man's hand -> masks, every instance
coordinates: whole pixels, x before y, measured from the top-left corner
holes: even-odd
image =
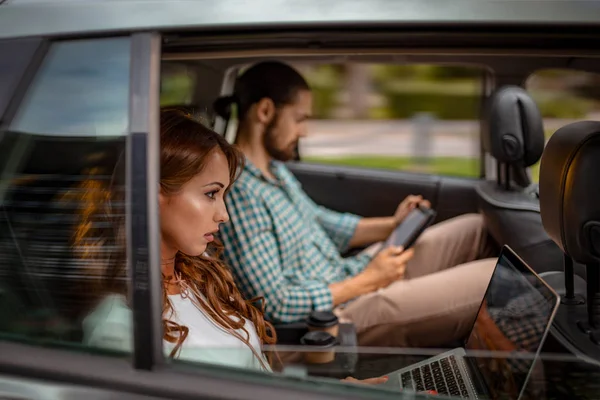
[[[343,281],[333,283],[328,286],[331,292],[334,307],[362,295],[367,294],[388,286],[392,283],[404,277],[407,262],[413,257],[413,250],[403,251],[403,249],[398,247],[390,247],[381,251],[367,266],[362,272]]]
[[[396,211],[394,215],[394,220],[397,227],[400,224],[412,210],[419,206],[427,208],[431,208],[431,203],[428,201],[423,199],[422,195],[409,195],[401,202]]]
[[[407,263],[412,257],[415,252],[411,249],[405,251],[400,247],[390,247],[381,251],[367,266],[361,274],[366,283],[374,290],[386,287],[392,283],[403,278],[405,273]]]

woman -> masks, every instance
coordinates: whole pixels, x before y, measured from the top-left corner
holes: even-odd
[[[220,245],[213,236],[228,218],[223,199],[226,191],[235,179],[236,172],[243,159],[238,151],[227,143],[222,137],[195,121],[181,110],[167,108],[161,112],[160,131],[160,185],[159,202],[161,233],[161,261],[163,280],[163,322],[165,349],[171,357],[254,369],[271,370],[261,351],[261,344],[274,344],[276,340],[271,325],[264,320],[262,312],[253,305],[258,299],[247,301],[242,298],[228,269],[219,261]],[[118,350],[129,350],[132,346],[132,316],[126,300],[126,269],[123,209],[124,205],[123,196],[124,163],[121,157],[108,188],[103,188],[99,180],[88,181],[83,220],[76,236],[78,245],[86,249],[83,253],[103,264],[103,274],[93,291],[98,300],[93,312],[84,319],[84,340],[89,346],[106,347]],[[103,223],[106,227],[100,232],[89,227]],[[102,258],[102,250],[111,248],[109,257]]]
[[[165,349],[171,357],[244,368],[272,371],[261,350],[261,344],[275,344],[274,328],[264,320],[263,313],[254,304],[262,299],[244,300],[236,286],[229,270],[219,259],[221,247],[214,237],[221,224],[229,220],[223,199],[243,161],[241,154],[224,139],[180,110],[166,109],[161,112],[160,131],[160,189],[159,198],[163,287],[163,321]],[[82,208],[82,222],[76,236],[77,244],[85,249],[84,254],[103,266],[103,276],[94,292],[98,294],[98,303],[84,321],[84,340],[88,345],[126,351],[132,348],[132,316],[126,300],[126,285],[123,198],[123,162],[114,171],[109,189],[103,190],[99,180],[88,180],[84,189],[86,207]],[[388,379],[384,377],[361,381],[367,383],[382,383]],[[101,258],[104,249],[113,249],[107,257]],[[350,382],[359,382],[349,377]]]

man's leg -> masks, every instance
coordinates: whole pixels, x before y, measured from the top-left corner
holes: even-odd
[[[413,279],[437,272],[482,258],[492,256],[488,233],[481,215],[477,214],[467,214],[437,224],[427,229],[418,239],[414,247],[415,252],[414,256],[407,265],[405,279]]]
[[[368,346],[421,347],[431,347],[440,346],[465,336],[471,328],[494,269],[497,259],[487,259],[473,262],[411,280],[401,280],[380,291],[360,297],[343,308],[336,310],[339,316],[354,323],[358,332],[360,344]]]

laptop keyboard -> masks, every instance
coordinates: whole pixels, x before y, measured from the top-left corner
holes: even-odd
[[[405,389],[411,389],[419,392],[431,390],[435,390],[440,394],[464,398],[468,398],[468,393],[466,384],[461,376],[455,356],[452,355],[404,373],[401,376],[402,384]]]

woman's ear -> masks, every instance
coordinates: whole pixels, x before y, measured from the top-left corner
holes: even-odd
[[[274,103],[271,99],[267,98],[263,98],[256,104],[257,118],[262,124],[269,124],[275,116],[275,107]]]
[[[164,205],[168,202],[168,198],[164,193],[161,187],[159,190],[158,198],[159,196],[159,206],[163,206]]]

